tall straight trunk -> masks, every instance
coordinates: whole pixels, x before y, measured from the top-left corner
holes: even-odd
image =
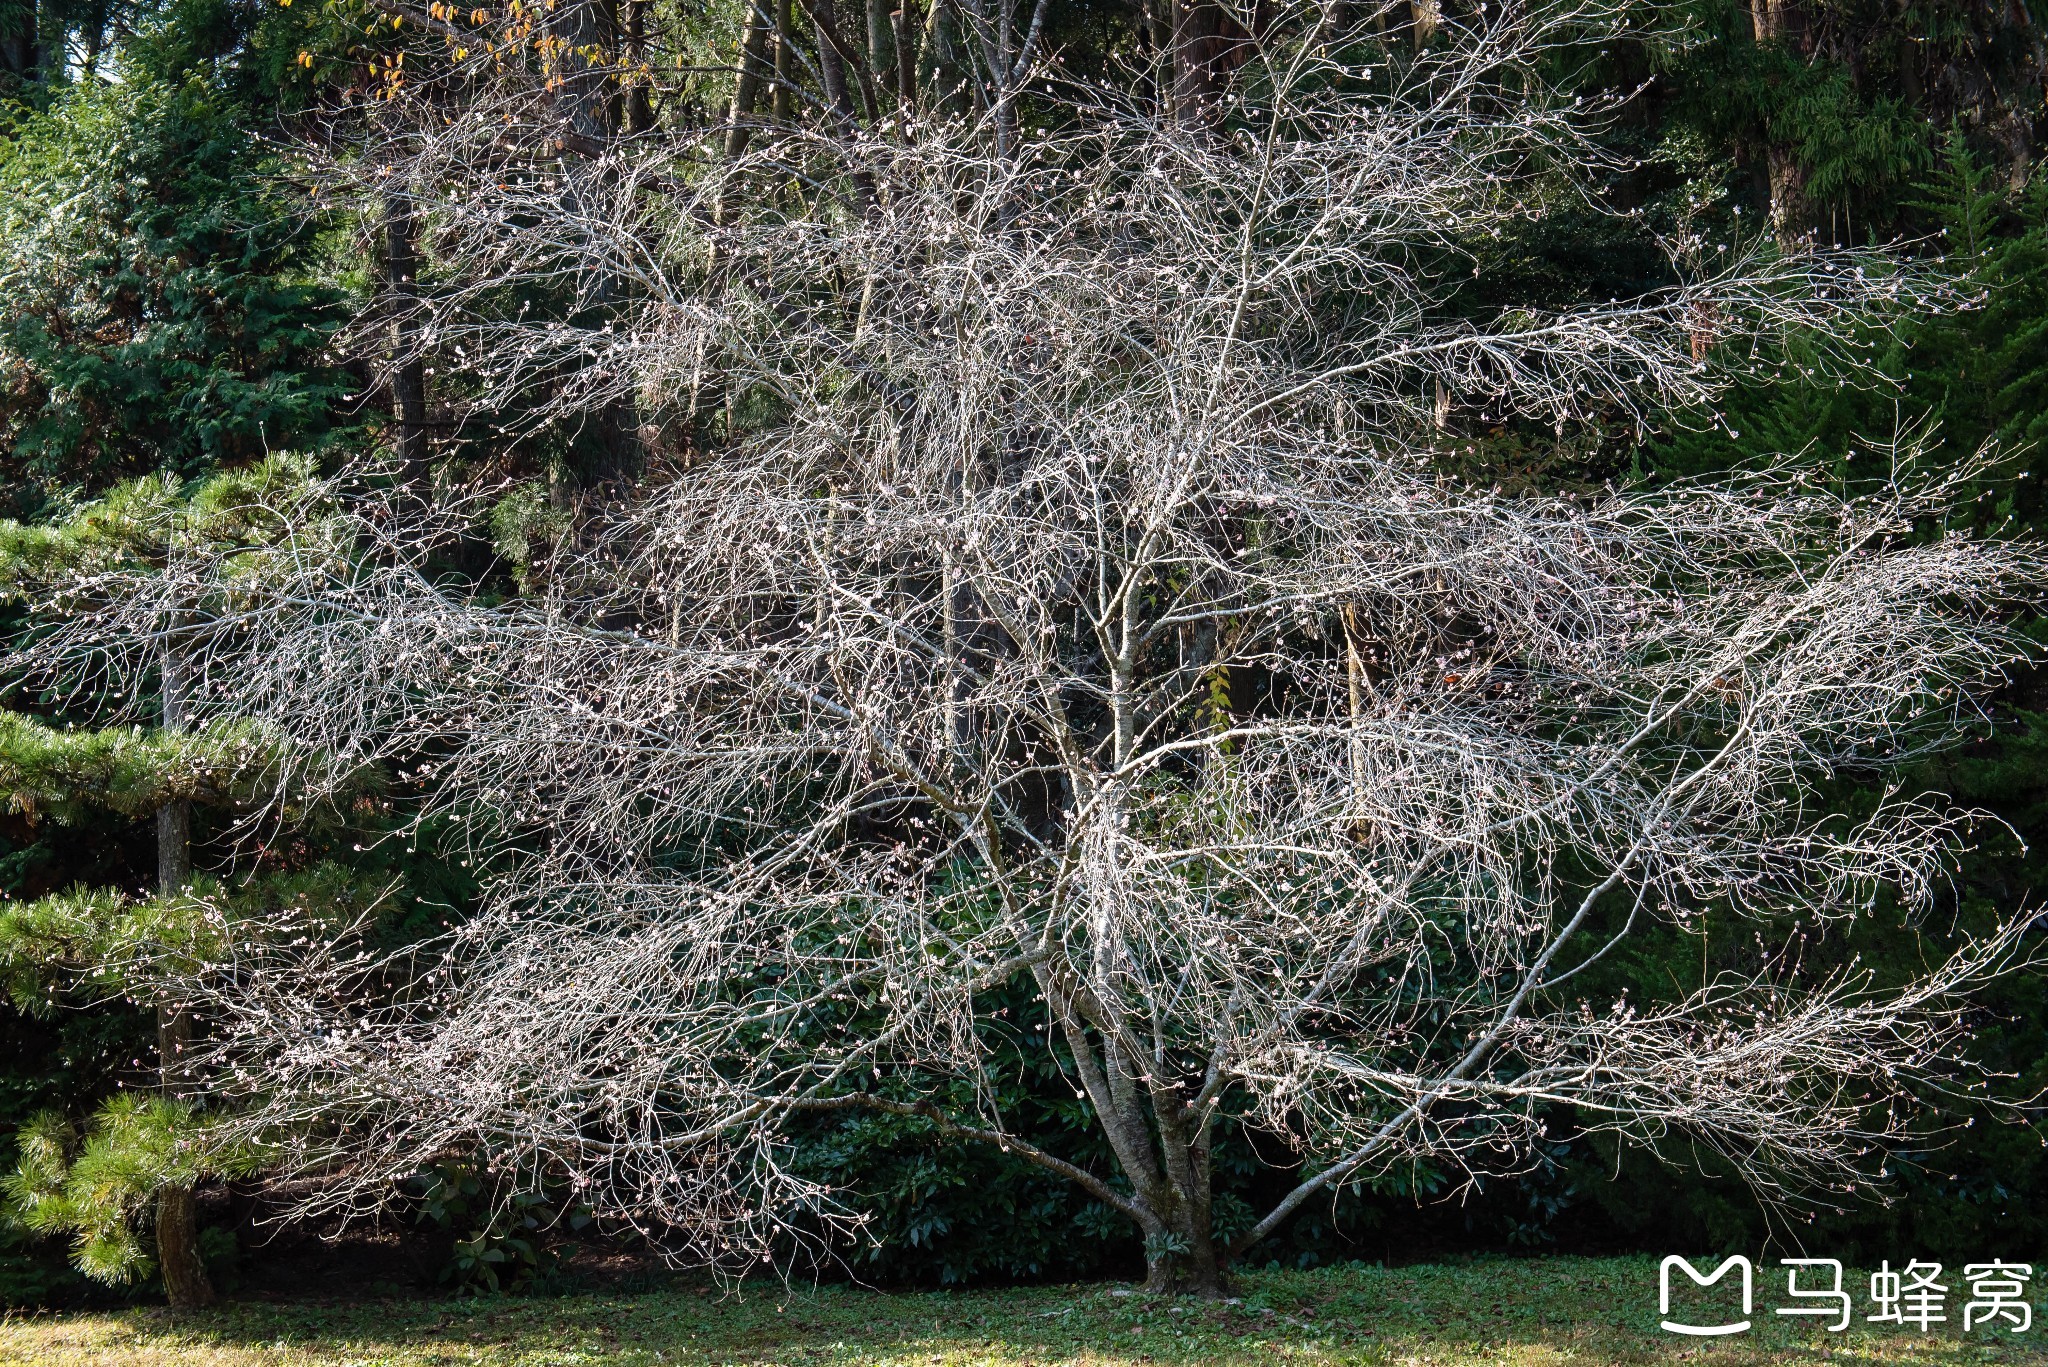
[[[647,64],[646,14],[649,0],[624,0],[625,49],[627,66],[624,130],[631,136],[652,130],[653,118],[649,79],[644,70]]]
[[[566,45],[559,58],[561,65],[559,78],[562,106],[572,133],[598,147],[609,142],[619,127],[618,81],[607,60],[589,55],[615,53],[621,34],[616,0],[564,0],[554,11],[549,23],[552,34]]]
[[[812,0],[811,9],[816,19],[818,68],[825,95],[845,127],[850,130],[854,125],[857,117],[847,78],[845,55],[832,35],[840,33],[838,13],[834,0]]]
[[[393,414],[398,428],[398,451],[408,480],[422,481],[429,472],[426,392],[424,362],[419,343],[418,244],[418,218],[404,185],[395,183],[385,194],[386,301],[391,322]]]
[[[551,34],[564,42],[560,83],[562,107],[573,141],[564,149],[572,152],[563,192],[574,204],[584,196],[600,201],[606,190],[600,179],[610,173],[593,155],[612,144],[620,132],[621,86],[605,55],[619,52],[621,35],[619,0],[563,0],[550,19]],[[603,451],[594,473],[598,479],[629,477],[645,465],[640,423],[630,399],[614,402],[594,416]],[[602,264],[589,268],[592,274],[582,287],[582,306],[606,315],[614,310],[623,291],[617,272]]]
[[[105,0],[101,0],[91,7],[85,26],[81,70],[89,86],[97,77],[108,25],[108,6]]]
[[[158,1194],[155,1218],[157,1257],[167,1298],[173,1309],[197,1308],[212,1304],[216,1297],[198,1250],[195,1196],[190,1185],[163,1188]],[[190,802],[182,799],[166,803],[156,815],[158,883],[162,895],[172,896],[189,887],[192,879]],[[166,1098],[186,1098],[191,1092],[186,1056],[192,1037],[190,1016],[171,1004],[160,1004],[157,1009],[160,1086]],[[186,721],[184,683],[175,646],[166,649],[162,669],[162,722],[166,731],[182,731]]]
[[[933,0],[930,16],[930,73],[928,78],[932,92],[931,109],[944,117],[963,118],[973,111],[973,90],[978,90],[978,84],[967,79],[965,66],[961,57],[963,38],[956,0]]]
[[[1174,0],[1172,26],[1173,118],[1187,127],[1200,127],[1211,123],[1228,87],[1232,71],[1242,64],[1252,35],[1215,0]]]
[[[1442,9],[1441,0],[1409,0],[1407,28],[1413,47],[1418,50],[1427,45],[1440,29],[1442,22]]]
[[[771,107],[771,118],[778,128],[787,128],[794,119],[796,64],[793,0],[765,0],[774,5],[776,41],[774,63],[775,85]]]
[[[1138,50],[1143,59],[1144,89],[1160,119],[1170,116],[1172,98],[1172,58],[1173,46],[1171,28],[1172,0],[1141,0],[1136,34]]]
[[[902,0],[892,15],[898,108],[909,112],[917,107],[918,93],[919,42],[923,29],[923,19],[918,12],[916,0]]]
[[[1770,139],[1765,149],[1765,184],[1773,233],[1783,242],[1803,236],[1813,225],[1813,210],[1806,193],[1807,172],[1795,149],[1780,139]],[[1755,42],[1779,43],[1810,59],[1811,37],[1809,17],[1800,0],[1749,0]]]
[[[736,159],[743,154],[752,134],[751,121],[758,106],[762,88],[769,73],[769,42],[773,26],[771,8],[776,0],[750,0],[743,27],[734,92],[729,108],[725,152],[728,159]]]
[[[39,7],[34,0],[20,0],[13,8],[13,22],[0,32],[0,72],[15,79],[8,84],[18,85],[33,82],[40,78],[43,59],[39,25]]]
[[[868,64],[877,81],[892,85],[895,66],[893,55],[894,39],[887,0],[866,0],[865,11]]]
[[[859,119],[848,77],[858,81],[862,105],[872,125],[879,122],[881,111],[874,89],[874,74],[867,64],[865,51],[848,40],[836,0],[805,0],[817,34],[817,55],[820,80],[834,113],[837,130],[844,137],[853,138],[859,130]],[[850,177],[855,198],[863,215],[874,211],[878,201],[878,189],[872,172],[856,168]]]

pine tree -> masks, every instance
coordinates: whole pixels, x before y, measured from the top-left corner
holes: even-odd
[[[174,1308],[207,1305],[215,1296],[198,1248],[194,1183],[235,1165],[205,1156],[195,1134],[201,1114],[184,1059],[193,1039],[193,1019],[176,999],[151,990],[163,958],[200,955],[222,898],[219,887],[194,880],[191,821],[195,802],[234,807],[273,778],[262,739],[247,728],[185,727],[185,670],[169,651],[159,665],[154,727],[56,728],[26,714],[0,713],[0,791],[16,812],[68,822],[98,810],[154,822],[157,848],[155,897],[82,888],[0,912],[0,964],[18,1006],[54,1006],[68,981],[142,1001],[155,1009],[159,1096],[148,1102],[121,1096],[103,1108],[83,1147],[61,1115],[42,1116],[25,1130],[10,1193],[31,1228],[75,1231],[80,1269],[107,1280],[131,1280],[151,1269],[129,1227],[143,1205],[153,1209],[156,1269]],[[56,569],[172,560],[194,542],[261,539],[267,509],[311,478],[309,461],[278,455],[244,471],[217,476],[189,493],[174,479],[157,475],[126,483],[54,526],[0,525],[0,594],[21,600]]]

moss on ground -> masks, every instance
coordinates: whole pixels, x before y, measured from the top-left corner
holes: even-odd
[[[1761,1267],[1755,1331],[1722,1340],[1685,1339],[1659,1331],[1655,1259],[1534,1258],[1399,1268],[1356,1267],[1249,1274],[1238,1303],[1209,1305],[1162,1300],[1107,1285],[899,1294],[761,1283],[726,1296],[711,1288],[475,1301],[387,1301],[281,1305],[241,1304],[176,1319],[162,1309],[10,1319],[0,1326],[0,1364],[166,1367],[463,1367],[642,1367],[734,1363],[812,1367],[1052,1367],[1056,1364],[1279,1367],[1361,1364],[1445,1367],[1548,1367],[1552,1364],[1690,1365],[2048,1363],[2048,1318],[2021,1336],[1980,1327],[1966,1337],[1957,1332],[1963,1297],[1951,1296],[1947,1333],[1858,1325],[1839,1335],[1769,1314],[1783,1286]]]

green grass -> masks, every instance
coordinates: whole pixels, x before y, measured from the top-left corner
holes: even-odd
[[[1755,1330],[1739,1339],[1682,1339],[1658,1330],[1656,1260],[1533,1258],[1393,1269],[1353,1268],[1248,1275],[1240,1304],[1207,1305],[1163,1300],[1104,1285],[945,1293],[887,1294],[842,1287],[788,1289],[766,1282],[725,1297],[711,1289],[484,1301],[387,1301],[313,1305],[245,1304],[176,1319],[162,1310],[10,1319],[0,1326],[0,1364],[136,1364],[140,1367],[254,1367],[258,1364],[448,1367],[476,1363],[542,1367],[644,1367],[722,1363],[920,1367],[1052,1367],[1056,1364],[1242,1364],[1247,1367],[1323,1364],[1414,1364],[1548,1367],[1552,1364],[1877,1364],[2048,1363],[2048,1321],[2023,1336],[1978,1329],[1965,1338],[1956,1332],[1964,1296],[1951,1295],[1948,1333],[1861,1326],[1836,1336],[1768,1313],[1783,1297],[1780,1271],[1760,1266]]]

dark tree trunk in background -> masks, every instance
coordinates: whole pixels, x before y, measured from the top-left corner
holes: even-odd
[[[429,474],[427,412],[424,360],[419,344],[418,245],[418,218],[406,188],[399,184],[386,193],[385,214],[386,300],[392,327],[392,400],[398,435],[398,450],[408,480],[420,481]]]
[[[1213,0],[1173,0],[1172,37],[1174,119],[1185,126],[1197,126],[1213,121],[1215,109],[1228,90],[1232,74],[1252,58],[1258,38],[1269,22],[1264,3],[1255,8],[1252,28],[1248,30]]]
[[[896,75],[895,80],[899,109],[915,110],[918,98],[919,42],[923,27],[923,18],[918,11],[916,0],[902,0],[893,15]]]
[[[167,1298],[173,1309],[197,1308],[212,1304],[216,1297],[198,1251],[195,1194],[190,1186],[166,1187],[158,1193],[155,1223],[158,1262]],[[192,880],[191,839],[191,803],[176,799],[159,808],[156,819],[159,893],[172,896],[188,888]],[[192,1036],[190,1017],[174,1006],[161,1003],[157,1009],[160,1085],[165,1096],[180,1100],[190,1095],[185,1058]],[[162,679],[162,723],[167,731],[182,730],[185,723],[184,686],[175,652],[166,651]]]
[[[618,0],[562,0],[550,23],[553,34],[564,41],[562,103],[569,134],[563,144],[581,160],[572,160],[563,191],[571,200],[602,193],[598,178],[607,173],[595,158],[619,136],[622,108],[631,106],[614,67],[623,37]],[[597,416],[596,427],[601,450],[589,475],[598,481],[633,477],[645,464],[640,422],[631,401],[619,401]],[[580,302],[583,307],[607,313],[614,309],[622,292],[616,273],[604,264],[589,267]]]
[[[0,87],[13,86],[34,81],[40,78],[43,54],[39,38],[40,9],[35,0],[19,0],[13,11],[13,22],[0,31],[0,76],[11,77],[12,81],[0,81]]]
[[[894,36],[891,30],[889,10],[887,0],[866,0],[865,11],[868,67],[877,81],[892,84],[891,75],[894,69],[893,50]]]
[[[769,44],[773,27],[771,7],[776,0],[751,0],[745,15],[739,54],[739,68],[729,112],[725,149],[727,158],[736,159],[743,154],[752,135],[751,121],[759,105],[761,91],[770,74]]]
[[[777,127],[786,127],[793,121],[795,113],[795,82],[798,71],[793,0],[763,0],[773,6],[775,30],[774,77],[775,82],[770,108],[771,119]]]
[[[1208,123],[1223,92],[1224,78],[1216,63],[1220,48],[1225,44],[1227,18],[1215,4],[1199,0],[1174,0],[1172,31],[1173,65],[1173,110],[1175,121],[1187,127]]]
[[[1813,212],[1806,193],[1806,170],[1796,150],[1779,139],[1771,139],[1765,149],[1764,176],[1773,233],[1784,242],[1807,234],[1813,223]],[[1800,0],[1750,0],[1754,40],[1759,43],[1778,43],[1811,60],[1811,19]]]
[[[813,16],[817,37],[816,47],[819,76],[826,97],[846,129],[853,129],[857,116],[848,79],[846,54],[841,47],[843,36],[840,29],[837,7],[833,0],[811,0],[807,7]]]
[[[646,11],[649,0],[625,0],[625,48],[628,70],[626,80],[624,120],[626,134],[631,135],[646,133],[653,128],[653,113],[650,91],[650,80],[642,71],[647,59]]]

